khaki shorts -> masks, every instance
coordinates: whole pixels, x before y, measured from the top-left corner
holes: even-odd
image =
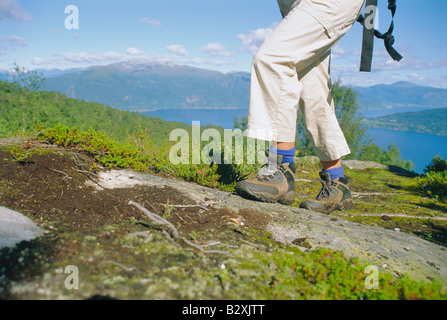
[[[350,28],[360,14],[364,0],[301,0],[299,4],[291,10],[279,25],[267,38],[254,57],[252,68],[250,100],[248,119],[248,137],[277,142],[294,142],[296,137],[296,126],[298,106],[303,114],[308,135],[316,150],[317,156],[323,161],[337,160],[351,152],[336,117],[331,91],[330,67],[331,49]]]

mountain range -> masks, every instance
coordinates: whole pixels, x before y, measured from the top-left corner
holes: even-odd
[[[398,82],[391,85],[386,85],[382,84],[369,87],[353,87],[358,93],[358,101],[362,110],[385,109],[395,107],[415,107],[438,108],[443,108],[447,107],[447,89],[437,88],[426,86],[422,86],[409,82]]]
[[[447,108],[436,108],[418,112],[406,112],[394,114],[367,120],[363,120],[367,127],[405,131],[407,131],[447,136]]]
[[[189,108],[244,108],[248,107],[250,75],[242,72],[225,73],[175,64],[168,62],[129,61],[103,66],[99,66],[71,72],[46,79],[45,90],[57,91],[65,94],[69,97],[105,104],[122,110],[139,111],[150,111],[156,109]]]
[[[166,62],[158,62],[142,60],[135,60],[94,67],[63,70],[56,69],[46,70],[37,70],[45,76],[46,80],[43,89],[63,93],[69,97],[108,105],[121,110],[138,111],[150,111],[160,109],[174,109],[185,108],[208,109],[218,108],[223,109],[247,109],[249,103],[250,81],[250,74],[245,72],[224,73]],[[389,85],[377,85],[369,87],[353,87],[358,93],[358,101],[360,105],[360,111],[398,107],[421,107],[436,108],[447,107],[447,89],[437,88],[417,85],[409,82],[399,82]],[[0,72],[0,79],[5,79],[5,73]]]

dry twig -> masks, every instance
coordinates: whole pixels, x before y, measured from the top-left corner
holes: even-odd
[[[127,272],[131,272],[135,269],[132,267],[127,267],[123,265],[111,260],[106,260],[108,261],[104,261],[104,263],[111,264],[115,265],[116,266],[121,268]]]
[[[228,256],[232,256],[228,252],[224,251],[214,250],[205,250],[202,245],[198,245],[190,241],[185,238],[180,236],[178,231],[170,222],[163,218],[151,212],[139,204],[130,200],[128,204],[133,206],[137,208],[141,211],[150,219],[160,224],[165,225],[170,229],[170,234],[174,239],[178,239],[191,246],[199,250],[200,252],[208,254],[214,253],[219,254],[224,254]],[[167,231],[162,232],[166,235]]]
[[[66,176],[62,179],[64,180],[68,179],[72,179],[72,177],[71,177],[66,173],[55,169],[49,168],[48,169],[48,170],[61,174],[65,175]]]

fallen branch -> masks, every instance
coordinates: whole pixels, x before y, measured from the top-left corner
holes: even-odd
[[[158,223],[163,225],[167,225],[171,230],[171,235],[175,238],[180,238],[180,237],[177,230],[170,222],[163,218],[151,212],[139,204],[131,200],[128,204],[133,206],[137,208],[141,211],[150,219]]]
[[[67,173],[57,170],[56,169],[48,168],[48,170],[61,174],[65,175],[66,176],[62,179],[64,180],[69,179],[74,179],[67,174]]]
[[[205,244],[201,247],[207,247],[221,244],[221,242],[219,241],[214,241],[216,242],[207,243],[209,244]]]
[[[130,272],[134,270],[134,268],[132,267],[127,267],[114,261],[108,260],[109,261],[104,261],[104,263],[111,264],[112,264],[123,269],[127,272]]]
[[[162,231],[162,232],[164,236],[165,236],[167,240],[171,242],[173,244],[179,247],[181,246],[176,242],[173,239],[169,233],[165,230]]]
[[[151,212],[139,204],[130,200],[128,204],[133,206],[137,208],[143,212],[148,218],[162,225],[166,225],[170,229],[170,233],[173,238],[180,240],[189,245],[199,250],[200,252],[208,254],[216,253],[217,254],[224,254],[228,256],[232,256],[228,252],[224,251],[214,250],[205,250],[203,246],[195,244],[183,237],[180,237],[178,230],[167,220]],[[162,230],[164,235],[169,236],[166,230]]]

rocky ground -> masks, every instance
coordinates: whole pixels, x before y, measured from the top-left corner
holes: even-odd
[[[356,205],[350,212],[340,212],[327,216],[299,209],[298,202],[318,193],[319,183],[312,182],[318,169],[312,157],[298,161],[297,187],[297,204],[292,206],[259,203],[242,199],[236,195],[157,175],[123,170],[106,170],[98,168],[92,172],[94,160],[82,152],[41,146],[38,152],[26,159],[20,159],[12,153],[17,146],[4,144],[0,149],[0,205],[24,214],[46,232],[43,236],[0,250],[0,299],[84,299],[103,296],[124,299],[325,299],[330,289],[323,289],[316,276],[312,280],[298,276],[298,265],[310,265],[313,251],[336,260],[340,251],[351,266],[358,262],[378,266],[381,272],[398,277],[407,274],[416,281],[435,281],[447,287],[447,254],[446,247],[447,205],[419,197],[412,186],[416,177],[403,171],[370,163],[365,169],[356,162],[347,163]],[[298,281],[299,285],[287,286],[288,281]],[[356,298],[369,293],[362,289]],[[286,277],[283,264],[289,264]]]

